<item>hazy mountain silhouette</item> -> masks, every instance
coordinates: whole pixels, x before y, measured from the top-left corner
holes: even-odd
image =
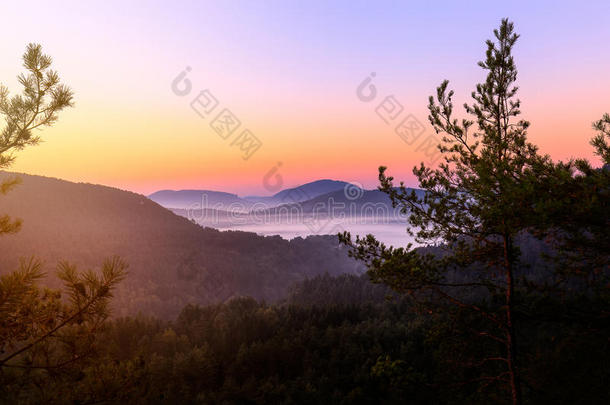
[[[210,208],[237,211],[247,211],[252,206],[253,202],[240,198],[235,194],[223,192],[206,190],[162,190],[149,195],[148,198],[167,208],[185,209],[198,208]]]
[[[223,211],[244,212],[254,209],[259,210],[284,204],[305,201],[330,192],[344,189],[346,182],[325,179],[308,183],[292,188],[283,190],[271,196],[252,196],[240,197],[235,194],[218,191],[204,190],[161,190],[149,195],[150,199],[167,208],[183,210],[212,209]]]
[[[36,255],[46,263],[45,269],[52,274],[58,261],[66,260],[77,264],[81,269],[100,266],[105,257],[120,255],[130,264],[129,277],[120,287],[114,300],[117,315],[133,314],[138,311],[164,316],[173,316],[189,302],[204,304],[221,301],[237,295],[246,295],[271,301],[282,298],[293,283],[318,274],[358,273],[363,270],[362,265],[347,257],[346,250],[333,236],[319,236],[286,240],[279,237],[264,237],[245,232],[221,232],[208,228],[203,228],[173,213],[142,195],[109,187],[20,174],[23,183],[0,199],[0,213],[22,218],[24,222],[20,233],[0,237],[0,271],[3,275],[15,269],[20,258]],[[0,177],[8,176],[1,172]]]
[[[324,179],[304,184],[300,186],[280,191],[272,197],[278,204],[282,204],[306,201],[331,192],[342,190],[350,184],[348,182]]]
[[[336,213],[365,216],[384,215],[396,214],[397,212],[392,206],[391,201],[386,194],[377,190],[366,190],[348,182],[324,179],[304,184],[297,187],[283,190],[272,196],[251,196],[239,197],[234,194],[216,191],[200,190],[181,190],[177,191],[167,190],[155,192],[148,197],[152,200],[180,215],[190,218],[197,217],[218,219],[221,223],[226,224],[231,222],[231,212],[266,211],[272,214],[277,213],[285,213],[288,207],[297,207],[303,214],[318,213],[329,213],[332,209]],[[238,221],[242,221],[248,215],[237,215]],[[421,197],[424,191],[415,189]]]
[[[402,224],[406,222],[406,215],[394,208],[388,195],[378,190],[366,190],[349,183],[329,180],[322,180],[291,189],[285,190],[267,199],[277,198],[272,202],[262,203],[258,202],[251,207],[249,212],[232,212],[194,206],[188,209],[171,209],[175,213],[203,225],[221,229],[225,228],[244,229],[265,234],[276,232],[286,235],[307,234],[336,233],[336,226],[329,226],[322,232],[319,226],[330,221],[339,227],[370,224],[381,225]],[[326,188],[335,188],[336,190],[302,201],[298,199],[308,193],[320,192]],[[385,234],[389,243],[404,243],[397,240],[391,229],[377,229]],[[424,190],[412,189],[422,198]],[[369,232],[373,229],[353,229],[359,232]],[[281,200],[285,203],[278,204]]]
[[[352,185],[341,190],[327,193],[308,200],[296,203],[282,205],[268,209],[267,212],[279,214],[290,212],[295,209],[305,214],[310,214],[335,216],[339,215],[360,216],[388,216],[397,217],[399,214],[398,210],[392,207],[392,203],[387,194],[378,190],[367,190]],[[423,190],[413,189],[419,196],[423,196]]]

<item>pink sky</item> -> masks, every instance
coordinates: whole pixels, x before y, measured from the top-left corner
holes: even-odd
[[[610,109],[610,80],[607,75],[610,64],[608,15],[610,6],[604,2],[577,4],[572,2],[522,3],[511,6],[474,2],[458,6],[420,3],[315,2],[307,3],[274,2],[256,5],[250,2],[214,3],[166,3],[106,2],[95,5],[76,2],[52,4],[41,2],[30,7],[27,27],[22,24],[22,8],[16,3],[3,9],[4,24],[0,26],[3,36],[0,78],[13,92],[17,87],[15,76],[21,72],[20,57],[28,42],[39,42],[55,61],[55,67],[76,93],[76,107],[60,115],[60,123],[42,133],[45,143],[21,152],[11,170],[113,186],[147,194],[160,189],[204,188],[246,194],[271,194],[262,179],[278,162],[285,187],[323,178],[339,179],[376,187],[378,165],[388,165],[392,173],[414,186],[410,168],[427,158],[416,144],[408,145],[377,114],[375,109],[385,96],[393,95],[405,108],[397,121],[410,114],[426,126],[422,140],[433,133],[427,122],[427,98],[444,78],[449,79],[461,105],[483,75],[475,63],[484,56],[484,43],[503,16],[512,18],[521,37],[516,50],[524,118],[531,120],[530,139],[555,158],[591,157],[591,123]],[[210,126],[214,116],[228,107],[242,124],[227,140],[221,138]],[[219,103],[212,115],[202,118],[189,105],[203,89],[209,89]],[[247,161],[232,141],[246,128],[263,144]],[[370,72],[376,72],[377,99],[367,104],[356,97],[356,88]],[[177,96],[171,89],[172,80],[187,66],[192,68],[188,76],[193,88],[187,96]]]

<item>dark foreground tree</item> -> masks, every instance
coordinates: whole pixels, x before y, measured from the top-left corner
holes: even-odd
[[[8,402],[27,400],[27,392],[33,388],[43,389],[45,378],[65,372],[94,351],[96,335],[108,317],[108,304],[114,288],[125,276],[126,264],[118,258],[106,261],[100,275],[92,271],[79,273],[74,266],[64,262],[59,265],[58,277],[64,284],[67,300],[62,298],[62,291],[37,286],[44,276],[40,262],[33,259],[22,261],[19,269],[0,278],[0,399]],[[22,94],[10,97],[7,87],[0,86],[0,113],[4,116],[5,125],[0,134],[0,170],[9,167],[15,159],[14,152],[39,142],[40,138],[35,131],[55,123],[61,110],[72,105],[72,91],[61,83],[57,72],[50,70],[52,59],[43,53],[40,45],[29,44],[23,56],[23,65],[27,72],[17,77],[23,88]],[[6,235],[19,231],[21,222],[3,214],[0,218],[0,236],[11,237]],[[19,183],[19,178],[13,177],[0,182],[0,194],[4,194]]]
[[[606,113],[601,119],[597,121],[593,124],[593,128],[598,131],[598,134],[592,139],[591,144],[595,148],[595,152],[603,161],[605,165],[610,165],[610,115]],[[605,166],[605,170],[610,169],[606,166]]]
[[[42,47],[37,44],[29,44],[23,56],[23,63],[26,73],[18,76],[18,81],[23,87],[23,92],[10,98],[8,88],[0,84],[0,113],[4,116],[5,124],[0,134],[0,169],[7,169],[14,161],[15,157],[14,152],[22,149],[27,146],[36,144],[40,142],[40,137],[36,135],[34,131],[53,124],[57,121],[59,112],[65,108],[73,106],[73,94],[70,88],[61,83],[58,73],[50,68],[52,61],[51,57],[42,53]],[[6,215],[0,215],[0,235],[19,231],[21,220],[13,220]],[[0,182],[0,194],[5,194],[20,181],[14,177]]]
[[[38,390],[43,390],[47,378],[64,374],[72,370],[78,370],[80,362],[95,353],[97,333],[101,330],[109,316],[109,302],[114,288],[125,276],[126,264],[118,258],[105,261],[100,276],[92,271],[78,273],[75,267],[67,263],[60,264],[58,276],[64,283],[64,291],[69,300],[62,299],[62,291],[37,286],[44,275],[39,261],[23,261],[20,269],[0,278],[0,386],[0,398],[16,398],[21,397],[36,386]]]
[[[477,85],[472,95],[473,103],[463,105],[470,118],[458,120],[454,115],[453,94],[445,80],[438,88],[436,96],[429,99],[429,120],[437,133],[443,134],[440,150],[445,158],[436,170],[422,164],[413,171],[426,195],[420,197],[400,183],[400,187],[394,186],[392,177],[387,176],[385,167],[380,168],[380,189],[389,195],[394,204],[410,215],[408,232],[422,245],[439,245],[435,248],[388,248],[371,236],[353,241],[349,233],[340,234],[342,241],[352,247],[351,255],[368,263],[369,273],[374,281],[386,283],[397,291],[409,293],[426,307],[429,312],[453,313],[462,320],[465,311],[472,320],[463,325],[481,339],[478,359],[463,360],[465,365],[478,366],[479,373],[455,384],[480,383],[480,387],[504,387],[513,405],[522,403],[522,382],[518,361],[516,323],[518,298],[554,283],[552,278],[543,280],[527,276],[521,246],[535,229],[543,233],[556,226],[575,201],[567,201],[560,209],[552,203],[553,189],[563,183],[574,186],[573,169],[577,163],[555,165],[548,156],[540,155],[536,147],[527,141],[528,122],[517,118],[520,113],[520,101],[515,97],[519,87],[515,85],[517,74],[512,52],[518,37],[509,20],[503,20],[498,30],[494,30],[495,41],[487,41],[486,59],[478,64],[487,72],[486,81]],[[592,142],[600,151],[607,154],[606,146],[601,135]],[[554,215],[541,216],[541,210],[555,206]],[[602,122],[597,125],[601,132],[608,128]],[[552,263],[539,261],[541,267]]]
[[[602,160],[603,168],[597,168],[585,159],[576,159],[565,164],[561,163],[556,166],[555,171],[563,175],[554,177],[562,180],[548,188],[554,192],[549,203],[540,207],[539,214],[546,219],[539,228],[552,235],[552,241],[561,253],[558,257],[564,261],[564,266],[571,274],[577,273],[588,282],[595,281],[595,286],[608,285],[607,272],[610,260],[610,115],[606,114],[601,119],[593,123],[593,128],[598,132],[590,142],[594,149],[594,153]]]

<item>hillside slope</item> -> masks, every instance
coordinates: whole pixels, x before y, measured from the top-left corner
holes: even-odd
[[[175,315],[187,303],[203,304],[222,301],[235,295],[246,295],[270,301],[282,298],[293,283],[318,274],[358,273],[362,271],[360,265],[347,257],[346,250],[331,236],[319,236],[289,241],[276,237],[263,237],[244,232],[223,232],[198,226],[164,208],[142,195],[103,186],[70,182],[56,179],[19,174],[23,183],[6,195],[0,197],[0,213],[22,218],[24,222],[20,233],[0,237],[0,272],[4,274],[14,269],[22,257],[36,256],[45,261],[45,269],[52,274],[58,261],[65,260],[75,263],[82,269],[89,267],[99,267],[105,258],[115,255],[123,257],[130,265],[128,279],[123,283],[114,300],[117,315],[125,315],[141,311],[165,317]]]

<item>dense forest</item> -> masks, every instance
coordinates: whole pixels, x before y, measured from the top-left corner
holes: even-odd
[[[296,286],[287,301],[270,306],[249,298],[237,298],[225,303],[203,307],[190,305],[172,322],[144,316],[112,320],[100,334],[97,353],[81,362],[50,373],[30,369],[5,371],[1,395],[7,404],[20,400],[32,403],[153,403],[177,404],[216,403],[220,404],[317,403],[323,404],[406,403],[461,403],[484,404],[504,402],[496,386],[477,384],[484,371],[469,359],[485,351],[485,341],[464,330],[464,326],[477,324],[467,312],[451,318],[442,312],[431,316],[410,300],[392,293],[389,288],[370,282],[366,276],[317,277]],[[610,354],[607,324],[576,317],[579,311],[596,304],[585,297],[575,297],[570,301],[540,301],[535,305],[549,315],[547,320],[525,319],[520,333],[523,357],[522,366],[528,382],[525,391],[530,403],[600,404],[609,402]]]

